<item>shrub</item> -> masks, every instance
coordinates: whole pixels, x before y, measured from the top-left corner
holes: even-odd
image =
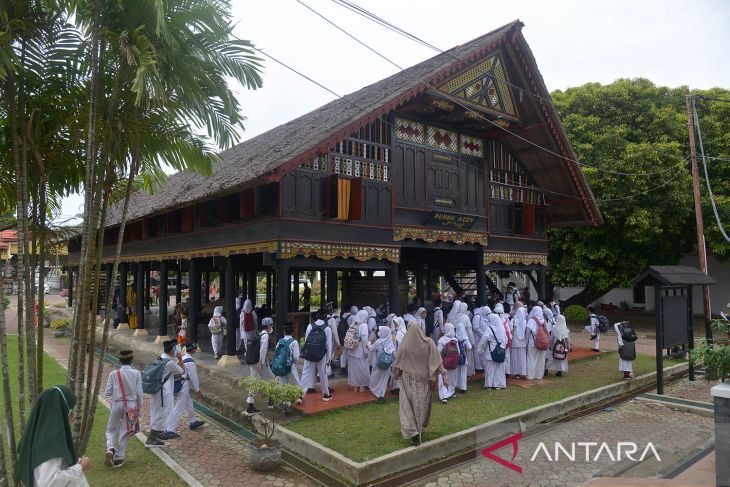
[[[301,398],[302,394],[302,390],[300,386],[289,384],[280,384],[276,378],[268,382],[260,377],[248,376],[239,381],[239,386],[245,390],[268,397],[270,401],[277,406],[291,403]],[[277,407],[271,410],[271,417],[264,416],[265,421],[263,426],[264,432],[264,439],[259,446],[274,446],[273,437],[276,425],[275,416]]]
[[[566,308],[565,313],[566,320],[575,322],[578,321],[587,321],[589,314],[588,310],[582,306],[578,305],[571,305]]]
[[[58,308],[66,308],[67,306],[65,302],[60,302],[55,304],[54,303],[53,307]]]
[[[7,296],[4,296],[3,299],[3,309],[7,309],[9,306],[11,301],[10,300]]]
[[[58,318],[60,319],[55,319],[51,321],[51,328],[55,330],[65,330],[70,324],[70,323],[69,319],[63,318]]]

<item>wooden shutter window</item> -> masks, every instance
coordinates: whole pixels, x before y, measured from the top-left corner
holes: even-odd
[[[181,232],[189,232],[193,230],[194,222],[194,206],[190,206],[182,209],[182,217]]]
[[[351,180],[344,178],[338,178],[337,185],[337,219],[344,220],[349,219],[350,209],[351,184]]]

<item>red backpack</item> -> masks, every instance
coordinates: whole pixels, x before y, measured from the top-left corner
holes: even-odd
[[[252,311],[250,312],[244,312],[243,321],[243,328],[245,332],[249,332],[254,330],[254,326],[253,313]]]
[[[459,364],[460,355],[458,341],[454,340],[449,340],[445,345],[441,353],[442,357],[442,361],[443,365],[446,370],[456,370]]]
[[[551,339],[545,323],[541,323],[533,318],[537,325],[537,330],[536,334],[534,338],[535,344],[535,348],[539,350],[549,350],[551,343]]]

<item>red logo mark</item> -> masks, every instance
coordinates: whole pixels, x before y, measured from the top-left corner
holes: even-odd
[[[518,442],[523,436],[522,431],[516,434],[498,442],[482,450],[482,455],[518,473],[522,474],[523,471],[521,467],[509,461],[503,459],[491,453],[509,444],[511,444],[513,448],[512,461],[514,460],[518,452]]]

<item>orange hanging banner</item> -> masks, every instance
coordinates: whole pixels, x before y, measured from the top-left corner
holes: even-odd
[[[350,206],[351,180],[343,178],[338,178],[338,214],[337,218],[341,220],[346,220],[349,218]]]

